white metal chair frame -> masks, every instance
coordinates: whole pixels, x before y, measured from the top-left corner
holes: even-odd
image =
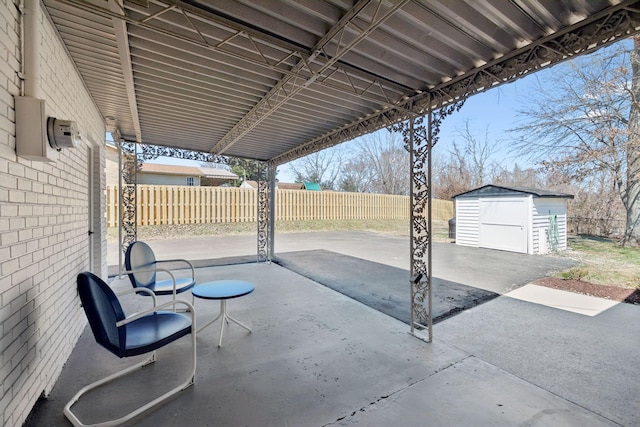
[[[128,274],[133,286],[137,289],[143,288],[150,289],[143,284],[138,285],[138,282],[144,282],[135,277],[136,274],[143,273],[164,273],[168,275],[173,284],[173,292],[172,297],[176,300],[177,292],[177,286],[178,280],[172,272],[165,268],[155,266],[160,264],[177,263],[184,263],[189,267],[191,274],[191,282],[193,283],[188,289],[195,285],[195,269],[192,263],[185,259],[166,259],[160,260],[156,259],[152,249],[145,243],[137,240],[130,245],[142,245],[148,249],[150,257],[152,257],[144,267],[140,268],[130,268],[121,272],[121,274]],[[170,279],[159,280],[154,279],[154,285]],[[163,295],[164,293],[153,291],[157,295]],[[130,257],[127,264],[131,264],[131,258]],[[153,265],[153,267],[148,267],[149,265]]]
[[[154,306],[150,309],[132,314],[123,320],[117,322],[115,326],[119,327],[153,313],[163,308],[178,304],[183,304],[187,306],[187,310],[190,314],[192,325],[191,339],[192,343],[192,347],[191,358],[192,366],[187,380],[148,403],[133,411],[117,419],[102,422],[94,424],[85,424],[80,421],[75,414],[71,411],[71,407],[87,392],[156,361],[156,350],[152,351],[149,356],[142,361],[90,384],[78,391],[65,406],[63,410],[64,414],[75,427],[108,427],[120,425],[130,420],[162,402],[170,397],[194,384],[196,365],[196,320],[194,308],[192,304],[184,300],[176,299],[157,306],[155,294],[151,290],[144,288],[134,288],[132,289],[118,293],[117,296],[140,292],[147,293],[152,297]]]

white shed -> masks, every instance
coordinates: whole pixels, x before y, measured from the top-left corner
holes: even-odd
[[[567,200],[572,199],[573,195],[557,193],[544,190],[487,185],[482,187],[454,196],[456,210],[456,244],[531,254],[542,254],[552,251],[567,249]]]

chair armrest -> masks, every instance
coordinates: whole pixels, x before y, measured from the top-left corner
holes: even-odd
[[[145,269],[125,270],[120,272],[123,273],[127,274],[132,273],[155,272],[162,272],[166,273],[170,276],[173,283],[173,287],[174,293],[173,291],[174,299],[175,299],[177,283],[174,274],[170,271],[166,269],[162,268],[153,268],[149,269]],[[143,289],[141,288],[133,288],[136,289]]]
[[[136,287],[138,288],[133,288],[129,289],[116,293],[117,297],[134,293],[144,293],[152,297],[154,308],[157,304],[157,298],[155,294],[150,289],[142,287]]]
[[[192,279],[195,279],[195,270],[193,264],[189,261],[185,259],[164,259],[162,260],[155,260],[156,264],[163,263],[178,262],[182,262],[186,263],[190,267],[192,276]]]
[[[120,327],[143,317],[156,312],[160,309],[177,304],[182,304],[186,305],[189,310],[190,315],[192,322],[192,329],[195,333],[195,309],[193,305],[187,301],[180,299],[175,299],[160,305],[151,309],[146,310],[134,313],[124,319],[120,321],[116,322],[116,326]]]

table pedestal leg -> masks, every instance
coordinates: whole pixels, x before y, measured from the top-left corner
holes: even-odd
[[[250,333],[252,332],[251,329],[236,319],[229,315],[228,315],[226,307],[226,300],[222,299],[220,302],[220,312],[217,317],[207,323],[203,326],[199,328],[197,332],[199,333],[205,328],[213,323],[222,317],[218,348],[222,346],[221,345],[225,323],[231,321],[244,328]]]

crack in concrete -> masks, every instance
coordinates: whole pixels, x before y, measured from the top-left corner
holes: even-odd
[[[470,354],[461,359],[434,371],[434,372],[422,378],[408,384],[386,395],[381,396],[361,408],[339,418],[332,422],[323,425],[320,427],[326,427],[335,425],[340,422],[348,418],[353,417],[360,412],[364,412],[368,409],[376,405],[380,402],[385,400],[426,380],[431,377],[439,373],[464,361],[469,358],[474,357],[474,356]]]

